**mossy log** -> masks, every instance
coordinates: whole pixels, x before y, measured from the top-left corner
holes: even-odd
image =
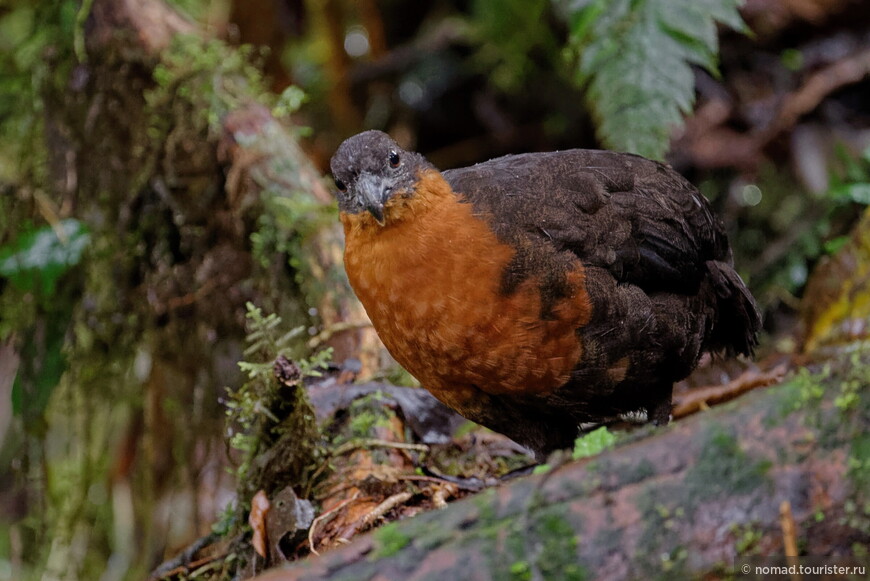
[[[343,547],[261,575],[257,581],[283,581],[315,579],[597,579],[680,578],[729,575],[738,556],[783,554],[783,535],[779,517],[783,501],[790,502],[799,544],[809,556],[852,555],[855,546],[866,546],[870,538],[870,516],[867,512],[868,452],[868,360],[854,356],[837,369],[799,374],[782,386],[761,390],[663,429],[643,430],[609,452],[494,488],[446,508],[386,526]]]

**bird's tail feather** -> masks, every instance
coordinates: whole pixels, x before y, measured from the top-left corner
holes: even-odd
[[[710,261],[706,263],[718,302],[718,316],[711,333],[711,345],[717,350],[723,350],[730,355],[737,353],[752,355],[758,341],[758,333],[761,327],[761,316],[755,300],[741,278],[730,264],[718,261]]]

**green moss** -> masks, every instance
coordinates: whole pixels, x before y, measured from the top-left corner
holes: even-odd
[[[350,432],[357,437],[363,437],[369,435],[372,430],[377,424],[380,419],[374,412],[367,410],[354,415],[351,419],[349,426]]]
[[[658,577],[662,579],[671,579],[677,576],[678,572],[685,573],[685,567],[688,556],[688,552],[686,548],[682,546],[678,546],[670,551],[663,553],[659,556],[661,572],[666,574]],[[684,576],[681,573],[680,577]]]
[[[668,532],[676,527],[679,519],[685,518],[685,508],[675,504],[674,498],[680,498],[672,486],[666,484],[648,488],[640,497],[638,504],[645,527],[638,544],[638,552],[634,557],[632,565],[635,576],[653,579],[661,578],[664,573],[672,573],[682,562],[680,555],[673,543],[673,536]]]
[[[505,519],[481,531],[480,538],[488,540],[484,546],[493,578],[520,581],[535,578],[581,581],[589,577],[587,569],[579,562],[577,551],[579,540],[577,536],[578,523],[567,520],[565,506],[560,504],[534,510],[525,517]]]
[[[841,519],[841,524],[852,528],[864,535],[870,535],[870,501],[855,498],[847,500],[844,504],[844,515]]]
[[[735,436],[720,425],[714,425],[710,429],[698,460],[686,473],[685,480],[689,490],[688,497],[693,507],[701,501],[719,495],[747,493],[765,484],[767,474],[772,464],[769,460],[754,459],[741,449]]]
[[[380,391],[358,398],[352,402],[348,409],[349,419],[347,427],[334,444],[339,444],[350,440],[371,438],[375,436],[374,430],[379,427],[386,427],[395,413],[392,409],[384,405],[384,395]],[[373,453],[380,453],[376,449]]]
[[[812,411],[817,410],[825,392],[825,383],[831,376],[831,368],[827,365],[819,369],[813,370],[806,368],[801,368],[781,386],[777,388],[778,397],[776,403],[764,417],[764,424],[768,427],[774,427],[779,425],[794,412],[804,410]]]
[[[473,496],[474,503],[478,509],[479,521],[485,524],[496,523],[497,517],[494,505],[496,501],[496,490],[492,488],[487,488],[482,492]]]
[[[389,557],[397,553],[411,542],[411,538],[401,529],[398,523],[393,522],[382,527],[374,533],[374,537],[376,545],[374,550],[369,559],[373,561],[379,559]]]
[[[681,577],[684,571],[687,554],[685,549],[674,544],[676,540],[667,532],[677,528],[681,521],[694,518],[694,513],[707,501],[720,496],[725,497],[750,493],[767,484],[766,475],[771,465],[769,461],[754,458],[741,449],[735,435],[719,425],[713,425],[707,430],[697,462],[688,469],[680,486],[662,483],[647,487],[639,497],[638,505],[645,527],[638,544],[639,549],[635,559],[636,573],[649,578],[668,578]]]
[[[866,433],[861,433],[856,436],[851,443],[848,461],[848,476],[853,482],[857,490],[866,491],[870,488],[870,434]]]
[[[617,474],[620,485],[626,485],[640,482],[649,478],[656,474],[656,468],[648,459],[644,458],[638,462],[621,462],[613,466],[612,470]]]
[[[738,556],[756,555],[758,551],[759,543],[762,539],[764,534],[762,530],[755,524],[734,524],[729,528],[735,539],[735,550]]]
[[[577,554],[577,547],[579,540],[572,525],[564,518],[561,508],[554,508],[543,514],[533,527],[532,534],[536,533],[543,545],[542,549],[537,559],[538,568],[544,579],[562,579],[572,581],[581,581],[588,578],[587,571],[578,563]]]
[[[529,581],[532,577],[532,572],[528,562],[526,561],[516,561],[510,567],[510,579],[514,581]]]

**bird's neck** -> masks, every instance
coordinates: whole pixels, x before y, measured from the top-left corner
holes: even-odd
[[[358,235],[364,238],[380,236],[382,230],[390,230],[410,222],[417,223],[420,218],[434,211],[441,212],[460,200],[440,173],[434,169],[423,169],[419,175],[412,195],[396,195],[388,200],[384,209],[385,225],[379,224],[369,212],[360,212],[356,214],[341,213],[340,218],[348,235]]]
[[[382,226],[362,214],[345,214],[341,216],[346,235],[345,264],[349,279],[359,297],[370,312],[376,303],[383,303],[385,299],[418,294],[420,286],[437,285],[441,292],[456,291],[458,297],[468,290],[470,272],[480,274],[479,280],[490,280],[494,288],[486,291],[496,293],[502,270],[516,252],[512,247],[501,242],[483,221],[474,215],[474,207],[454,192],[438,171],[425,169],[421,174],[414,194],[392,207],[386,224]]]
[[[349,275],[358,270],[367,272],[407,268],[434,260],[436,264],[448,262],[464,262],[473,257],[466,256],[471,248],[487,247],[500,263],[513,249],[499,241],[482,220],[473,216],[474,208],[457,195],[438,170],[424,170],[420,174],[413,196],[391,198],[385,210],[386,224],[382,227],[366,212],[341,215],[345,236],[345,263]],[[476,251],[475,262],[485,260]]]

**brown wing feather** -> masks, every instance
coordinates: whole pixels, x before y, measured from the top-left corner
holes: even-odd
[[[668,167],[637,156],[592,150],[571,151],[507,156],[470,167],[442,172],[455,191],[463,193],[476,209],[491,216],[491,224],[498,234],[508,239],[536,237],[560,249],[568,249],[586,264],[607,268],[619,282],[632,282],[647,290],[693,291],[704,274],[705,260],[730,261],[727,242],[721,223],[714,217],[705,199],[685,180]]]
[[[691,184],[667,166],[634,155],[592,150],[572,150],[560,152],[511,155],[466,168],[444,171],[445,179],[474,206],[476,213],[488,221],[497,235],[520,249],[515,263],[505,276],[508,290],[526,277],[555,272],[551,265],[569,255],[580,259],[592,273],[591,277],[612,277],[612,282],[591,280],[591,287],[601,287],[601,308],[620,308],[619,304],[604,306],[613,300],[611,285],[633,284],[651,300],[661,303],[680,303],[657,313],[660,327],[672,319],[674,324],[685,324],[680,309],[694,307],[699,320],[683,329],[662,333],[661,341],[681,339],[673,347],[686,349],[683,343],[698,343],[701,350],[751,353],[761,321],[754,300],[732,267],[731,253],[723,226],[713,214],[707,201]],[[627,318],[641,318],[644,310],[633,297],[623,307]],[[559,293],[558,281],[549,280],[543,292]],[[682,336],[696,332],[697,338]]]

